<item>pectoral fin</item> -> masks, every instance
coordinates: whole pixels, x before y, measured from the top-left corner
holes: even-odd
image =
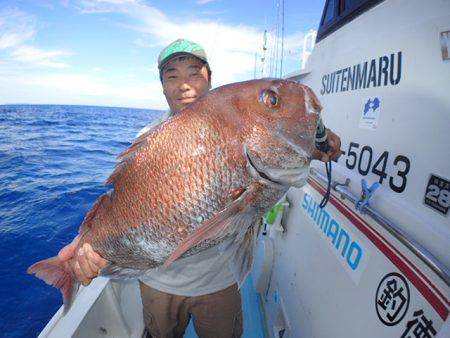
[[[252,225],[254,220],[255,210],[248,202],[251,193],[248,189],[223,210],[213,217],[203,223],[191,234],[187,238],[181,242],[164,264],[162,268],[166,268],[174,261],[187,251],[205,240],[210,239],[225,237],[225,236],[240,232],[241,229],[246,229]]]

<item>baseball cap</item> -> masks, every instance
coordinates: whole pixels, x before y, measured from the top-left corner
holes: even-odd
[[[184,55],[190,55],[196,57],[201,60],[208,64],[206,53],[202,46],[194,42],[190,41],[186,39],[177,39],[171,43],[160,52],[158,59],[158,68],[161,72],[165,65],[170,61],[176,57]]]

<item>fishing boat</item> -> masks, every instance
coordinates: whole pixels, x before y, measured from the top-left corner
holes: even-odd
[[[339,160],[326,167],[320,162],[313,163],[307,185],[300,189],[292,189],[265,220],[258,239],[253,270],[242,289],[244,313],[244,337],[346,338],[351,337],[387,338],[450,337],[449,311],[450,307],[450,223],[449,219],[450,155],[448,148],[450,141],[450,2],[446,0],[421,1],[417,0],[327,0],[324,9],[314,48],[304,69],[286,77],[308,85],[316,92],[323,106],[323,119],[326,125],[341,136],[343,153]],[[65,316],[60,308],[41,333],[39,337],[141,337],[145,334],[142,316],[142,308],[137,282],[116,282],[99,276],[87,288],[81,288],[71,309]],[[191,325],[184,337],[196,337]]]

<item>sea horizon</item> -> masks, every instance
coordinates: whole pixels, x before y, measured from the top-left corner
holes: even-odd
[[[128,109],[137,109],[144,110],[159,111],[163,112],[167,110],[165,109],[160,109],[144,107],[132,107],[126,106],[104,105],[82,104],[73,104],[67,103],[69,104],[49,103],[0,103],[0,106],[63,106],[84,107],[102,107],[107,108]]]

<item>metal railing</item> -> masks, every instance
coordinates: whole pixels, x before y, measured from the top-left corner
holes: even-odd
[[[450,270],[434,256],[430,252],[394,223],[385,217],[380,213],[369,206],[364,206],[362,210],[380,224],[385,229],[414,253],[450,287]],[[356,205],[359,200],[360,199],[347,190],[345,185],[332,181],[332,189],[337,192]],[[315,168],[311,168],[311,175],[326,184],[328,183],[326,176],[322,174]]]

